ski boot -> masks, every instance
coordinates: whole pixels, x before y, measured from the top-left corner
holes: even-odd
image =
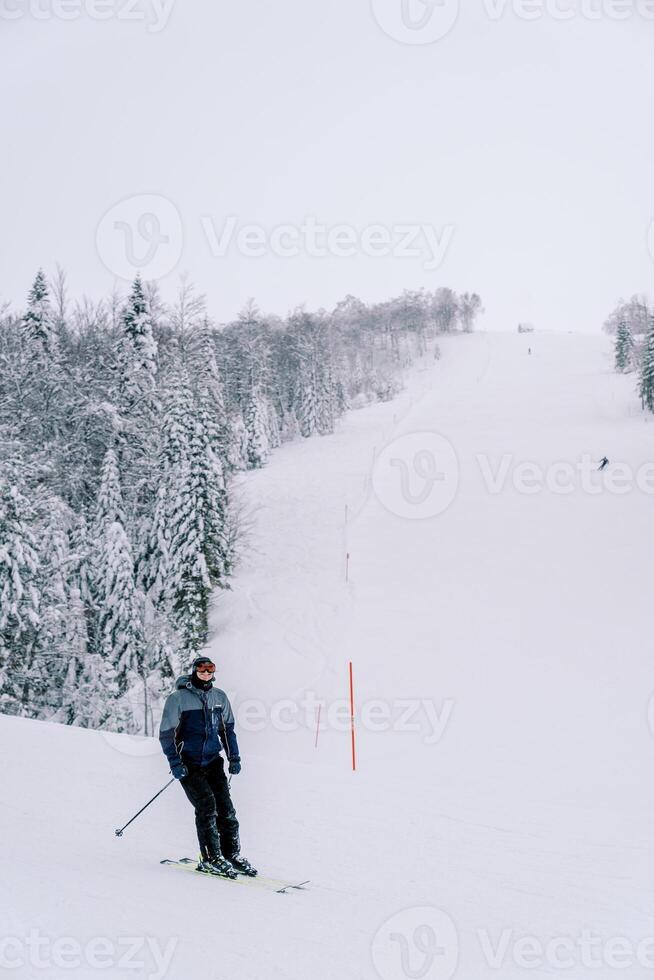
[[[196,870],[200,872],[220,876],[231,880],[236,879],[238,875],[232,864],[221,855],[214,857],[201,857]]]
[[[258,872],[247,859],[238,854],[236,854],[229,857],[229,863],[237,872],[243,875],[252,877],[256,876]]]

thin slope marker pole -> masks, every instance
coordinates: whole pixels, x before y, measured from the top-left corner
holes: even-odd
[[[352,770],[356,772],[356,758],[355,735],[354,704],[353,671],[353,667],[352,662],[349,662],[349,677],[350,699],[351,736],[352,764]]]
[[[345,508],[344,537],[345,549],[345,582],[349,583],[349,558],[350,560],[348,537],[348,506],[346,503]]]
[[[322,705],[320,703],[318,706],[316,724],[315,745],[313,746],[317,749],[318,745],[318,741],[320,725],[321,709]]]

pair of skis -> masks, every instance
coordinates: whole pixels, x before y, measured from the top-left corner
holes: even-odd
[[[197,874],[201,874],[205,877],[217,878],[230,883],[259,887],[281,894],[285,894],[292,890],[305,890],[310,881],[308,880],[297,883],[289,883],[259,875],[253,877],[239,873],[237,879],[229,879],[217,874],[209,874],[197,870],[198,861],[188,858],[181,858],[177,860],[167,859],[161,860],[160,864]]]

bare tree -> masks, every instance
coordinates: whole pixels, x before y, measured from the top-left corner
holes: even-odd
[[[477,316],[483,311],[481,297],[475,293],[470,294],[466,292],[459,297],[459,315],[464,332],[471,332],[474,328],[474,322]]]
[[[61,329],[65,324],[67,320],[68,306],[68,298],[67,275],[64,269],[58,263],[56,267],[56,272],[49,284],[52,298],[51,302],[56,328]]]
[[[185,358],[188,353],[190,335],[194,333],[202,323],[206,316],[206,299],[204,294],[198,294],[195,285],[185,273],[180,278],[180,284],[175,303],[169,311],[169,322],[176,336],[182,356]]]

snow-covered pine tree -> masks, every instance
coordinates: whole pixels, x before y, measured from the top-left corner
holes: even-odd
[[[247,435],[247,460],[249,468],[258,468],[263,466],[269,455],[271,449],[268,429],[269,425],[268,414],[268,407],[264,396],[260,389],[253,387],[250,391],[243,415],[243,419]]]
[[[169,577],[169,566],[172,531],[171,507],[177,486],[178,471],[188,460],[189,425],[193,412],[193,403],[186,370],[182,366],[177,349],[164,379],[166,393],[164,398],[159,456],[156,472],[157,484],[152,518],[147,526],[148,536],[139,565],[139,582],[158,609],[165,598],[165,590]]]
[[[153,697],[157,696],[157,691],[161,689],[161,682],[165,684],[178,673],[181,668],[179,653],[180,645],[180,639],[171,622],[161,610],[157,609],[146,595],[145,605],[144,630],[145,651],[144,664],[151,681],[150,687]]]
[[[649,328],[643,353],[640,377],[640,384],[639,391],[643,405],[648,407],[650,411],[654,411],[654,314],[651,314],[649,320]]]
[[[79,589],[75,584],[70,591],[71,628],[68,634],[70,656],[62,687],[62,704],[56,718],[65,724],[94,729],[107,729],[120,732],[130,730],[123,713],[117,702],[119,691],[115,668],[107,658],[89,649],[87,632],[84,627],[85,606]]]
[[[208,637],[208,614],[212,585],[203,548],[203,536],[202,517],[195,507],[193,480],[187,463],[176,470],[179,482],[177,495],[171,503],[175,523],[172,538],[169,565],[169,577],[166,583],[172,617],[182,638],[184,647],[187,651],[197,651],[205,645]]]
[[[235,470],[243,470],[248,468],[248,433],[241,413],[237,412],[230,416],[230,422],[231,440],[228,455],[228,469]]]
[[[170,549],[170,523],[169,519],[170,507],[169,495],[171,483],[169,470],[165,470],[161,475],[157,492],[153,516],[148,528],[148,542],[142,553],[142,558],[139,568],[139,583],[149,597],[156,608],[160,606],[165,594],[165,585],[167,580]]]
[[[628,371],[631,367],[634,344],[631,332],[625,320],[621,319],[618,325],[615,343],[615,366],[617,371],[621,373]]]
[[[333,354],[327,325],[324,319],[310,316],[302,311],[293,316],[292,329],[295,339],[295,370],[296,374],[294,408],[302,436],[308,437],[315,433],[324,434],[333,432],[336,414],[336,389],[334,381]]]
[[[43,270],[39,269],[29,293],[26,310],[22,320],[22,328],[24,341],[28,354],[28,358],[35,357],[41,359],[52,356],[55,352],[56,342],[53,313],[51,307],[47,280]]]
[[[270,453],[271,445],[279,441],[278,430],[270,416],[272,363],[275,344],[270,326],[253,304],[249,303],[239,316],[238,321],[222,332],[220,340],[226,383],[226,407],[232,418],[232,448],[227,458],[238,466],[239,457],[245,456],[244,462],[249,469],[262,466]],[[245,455],[239,448],[243,435],[244,428],[246,436]],[[242,417],[243,429],[239,423],[238,415]]]
[[[335,414],[337,418],[341,416],[349,409],[348,393],[348,362],[344,352],[341,350],[334,362],[333,392]]]
[[[320,361],[316,379],[318,412],[317,427],[318,434],[331,434],[334,430],[336,415],[337,393],[334,378],[331,352],[328,347]]]
[[[350,397],[354,399],[366,392],[366,386],[365,375],[361,355],[359,351],[355,350],[351,360],[348,374],[349,378],[348,387]]]
[[[9,466],[0,479],[0,712],[30,715],[33,702],[42,696],[43,679],[38,671],[30,672],[31,662],[37,651],[41,599],[38,589],[40,578],[39,556],[34,531],[35,516],[17,471]]]
[[[125,526],[125,516],[123,504],[117,455],[113,448],[109,448],[105,454],[102,467],[101,480],[97,498],[95,528],[96,537],[100,537],[105,534],[111,524],[118,522]]]
[[[68,580],[68,615],[66,621],[67,664],[61,690],[61,706],[54,719],[63,723],[96,729],[106,728],[115,731],[130,730],[116,700],[119,692],[115,668],[111,661],[102,655],[102,638],[99,627],[99,613],[97,591],[92,565],[92,548],[84,515],[80,515],[73,525],[70,535],[70,566]],[[121,503],[118,496],[118,506],[113,507],[113,513],[119,512]]]
[[[295,410],[301,435],[306,439],[318,431],[318,410],[315,374],[307,364],[302,370],[296,396]]]
[[[137,578],[141,580],[141,566],[146,554],[150,522],[154,511],[156,495],[160,405],[156,383],[157,349],[154,333],[152,305],[159,302],[155,293],[146,290],[137,276],[122,313],[120,324],[120,338],[117,348],[117,368],[118,380],[115,401],[119,410],[120,422],[116,436],[116,451],[119,462],[125,507],[125,519],[122,523],[132,546]]]
[[[156,511],[151,534],[147,584],[155,606],[167,608],[186,649],[199,649],[206,641],[208,633],[208,611],[211,592],[216,587],[226,587],[233,559],[223,467],[212,446],[206,408],[193,397],[187,373],[182,367],[172,381],[164,412],[164,433]]]
[[[232,561],[230,538],[227,532],[227,504],[222,469],[210,446],[202,415],[189,420],[188,457],[175,469],[176,493],[171,502],[171,522],[172,526],[167,588],[176,624],[187,649],[198,650],[205,644],[208,636],[208,613],[212,589],[219,587],[226,588]]]
[[[190,474],[196,505],[203,516],[203,550],[212,585],[216,587],[227,588],[227,579],[231,571],[234,559],[230,546],[228,502],[224,470],[220,460],[212,448],[209,428],[204,408],[200,404],[196,409],[195,419],[190,431],[189,448]]]
[[[101,485],[98,494],[96,517],[96,571],[97,589],[100,611],[99,624],[103,654],[115,668],[120,692],[124,691],[138,670],[143,646],[143,599],[136,586],[132,551],[124,526],[124,511],[116,455],[109,448],[103,464]]]
[[[267,397],[266,402],[267,413],[266,428],[268,439],[270,450],[280,447],[282,441],[280,419],[277,411],[271,400]]]
[[[71,532],[75,518],[69,507],[55,495],[50,495],[42,505],[43,520],[39,533],[38,548],[41,573],[39,587],[41,599],[39,636],[38,648],[35,652],[34,662],[42,672],[43,682],[42,692],[43,706],[33,706],[40,716],[48,716],[58,709],[61,702],[62,687],[71,655],[70,636],[87,633],[83,605],[72,604],[70,599],[71,589],[75,587],[74,572],[75,557],[71,552]],[[75,621],[79,615],[80,621]]]
[[[107,528],[101,542],[101,564],[103,575],[100,585],[103,600],[101,622],[105,656],[115,667],[119,689],[121,694],[139,675],[143,649],[143,633],[142,624],[143,614],[142,601],[135,584],[132,552],[123,525],[116,521]]]
[[[70,573],[71,589],[79,592],[85,619],[85,627],[83,631],[87,639],[89,651],[94,654],[102,652],[102,644],[100,638],[99,617],[100,613],[96,571],[94,567],[94,546],[91,541],[86,515],[82,513],[77,515],[71,531],[71,569]]]
[[[232,440],[230,421],[226,408],[224,388],[216,358],[216,352],[209,320],[205,316],[191,343],[192,350],[191,365],[198,401],[205,415],[205,425],[212,448],[220,460],[223,467],[227,468],[230,464],[230,447]]]
[[[47,282],[43,271],[39,270],[28,297],[26,310],[20,322],[21,352],[15,364],[13,382],[17,390],[14,399],[15,413],[12,419],[12,427],[23,443],[28,445],[33,460],[40,458],[46,467],[60,457],[64,449],[68,399],[64,396],[65,380],[60,363],[60,353],[54,315],[51,308]]]
[[[136,277],[121,317],[122,333],[118,351],[119,383],[120,390],[129,407],[154,390],[155,384],[157,349],[153,333],[153,326],[146,297],[140,277]]]

